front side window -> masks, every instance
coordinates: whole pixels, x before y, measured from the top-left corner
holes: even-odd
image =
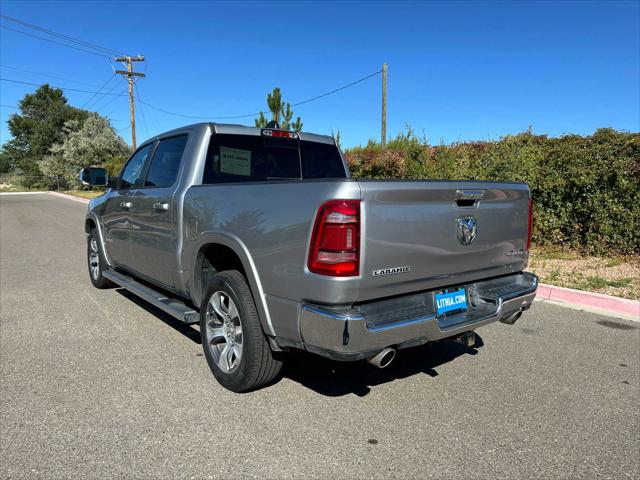
[[[137,184],[138,180],[140,180],[145,162],[153,147],[153,142],[139,149],[130,159],[122,172],[120,184],[120,188],[129,188]]]
[[[179,170],[183,153],[185,148],[188,136],[182,135],[166,139],[160,141],[151,162],[145,183],[145,186],[154,187],[170,187],[175,183]]]

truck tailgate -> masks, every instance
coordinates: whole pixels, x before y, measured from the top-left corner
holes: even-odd
[[[362,203],[362,247],[360,273],[361,279],[358,297],[359,302],[377,298],[448,286],[520,271],[527,265],[527,255],[529,187],[522,183],[471,182],[457,181],[377,181],[359,180]],[[475,237],[468,243],[472,236],[474,221],[476,225]],[[461,220],[467,226],[458,226]]]

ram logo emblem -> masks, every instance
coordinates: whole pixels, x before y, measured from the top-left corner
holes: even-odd
[[[462,216],[457,219],[457,237],[460,243],[464,245],[468,245],[473,242],[477,235],[477,221],[475,217],[471,216]]]

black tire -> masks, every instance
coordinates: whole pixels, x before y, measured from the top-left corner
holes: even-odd
[[[90,279],[95,288],[102,289],[112,288],[116,286],[115,284],[103,276],[104,269],[108,268],[101,249],[98,235],[96,229],[92,229],[90,233],[87,237],[87,260]],[[97,252],[97,263],[95,255]],[[91,268],[93,267],[98,269],[96,270]]]
[[[262,329],[251,292],[243,275],[236,270],[228,270],[215,275],[206,289],[200,308],[200,328],[203,350],[208,364],[214,376],[221,385],[231,391],[239,393],[254,390],[269,384],[276,378],[282,367],[282,361],[276,357],[270,348]],[[233,339],[229,340],[213,332],[212,327],[216,327],[218,331],[224,328],[224,322],[213,310],[210,300],[215,303],[214,294],[219,298],[232,300],[238,315],[228,315],[228,319],[232,318],[241,328],[238,338],[237,327],[233,327]],[[225,373],[215,359],[215,348],[232,350],[233,340],[240,340],[241,348],[240,358],[230,351],[230,357],[236,360],[235,366]],[[232,362],[227,360],[222,367],[229,367]],[[217,353],[219,359],[224,353]],[[234,323],[230,319],[228,327]]]

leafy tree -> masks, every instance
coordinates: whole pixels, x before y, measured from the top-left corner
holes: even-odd
[[[16,148],[13,144],[13,140],[9,140],[0,150],[0,174],[5,174],[10,173],[15,170],[16,166],[16,153],[11,153],[16,151]]]
[[[56,143],[61,143],[65,134],[64,125],[70,121],[75,121],[76,126],[81,125],[88,115],[87,111],[70,106],[61,89],[53,88],[45,83],[32,94],[27,94],[19,103],[20,113],[15,113],[10,116],[8,122],[8,128],[13,138],[2,146],[1,156],[3,159],[2,164],[9,168],[20,170],[26,176],[42,176],[38,162],[48,155],[50,148]]]
[[[45,175],[59,177],[68,185],[75,183],[79,172],[83,167],[104,165],[113,169],[118,167],[114,164],[129,154],[130,150],[128,146],[113,128],[107,119],[95,113],[91,113],[80,127],[77,120],[71,120],[66,122],[63,130],[64,138],[62,142],[54,144],[50,149],[50,153],[38,162],[40,169]]]
[[[280,126],[280,128],[287,130],[292,129],[298,131],[302,129],[303,124],[299,115],[293,123],[292,121],[293,115],[293,111],[291,108],[291,104],[283,101],[280,87],[275,87],[272,92],[267,95],[267,104],[273,120],[277,122]],[[255,127],[265,127],[269,121],[262,111],[259,116],[255,121]]]

